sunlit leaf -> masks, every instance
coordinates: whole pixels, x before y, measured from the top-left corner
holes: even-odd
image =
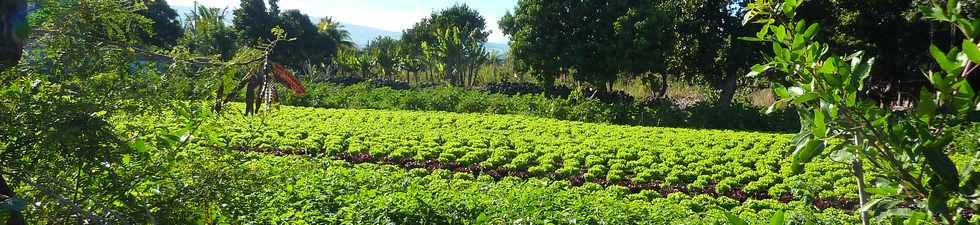
[[[963,52],[967,55],[970,60],[971,61],[975,63],[980,63],[980,47],[978,47],[978,45],[967,39],[964,39],[962,44]]]

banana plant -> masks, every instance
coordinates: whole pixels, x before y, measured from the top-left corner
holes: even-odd
[[[911,218],[917,215],[913,209],[896,207],[903,203],[911,203],[929,213],[932,222],[943,224],[970,224],[966,215],[980,208],[980,175],[975,168],[980,153],[972,154],[973,160],[965,165],[957,166],[949,157],[959,154],[970,155],[970,152],[961,152],[948,148],[954,136],[954,127],[967,122],[967,114],[980,110],[980,102],[968,78],[974,76],[980,62],[980,51],[977,43],[980,38],[980,20],[966,17],[960,13],[960,4],[955,0],[950,0],[942,4],[934,2],[921,8],[924,18],[949,24],[957,29],[963,38],[961,46],[944,50],[933,45],[928,52],[936,61],[941,70],[923,72],[931,85],[921,88],[915,107],[907,111],[893,111],[863,96],[876,59],[862,52],[845,55],[836,55],[830,51],[831,46],[819,40],[820,24],[796,18],[796,10],[806,0],[757,0],[747,5],[743,23],[758,23],[763,28],[753,37],[744,37],[743,40],[771,43],[771,56],[765,63],[754,65],[748,76],[765,78],[772,81],[772,89],[779,99],[767,110],[785,107],[795,107],[801,118],[802,129],[793,139],[796,148],[791,151],[794,172],[802,172],[805,164],[822,155],[834,155],[850,161],[858,182],[862,221],[867,225],[873,212],[882,221],[892,216]],[[865,163],[876,175],[875,180],[884,180],[866,188],[863,168]],[[874,194],[877,199],[869,200],[869,192]]]

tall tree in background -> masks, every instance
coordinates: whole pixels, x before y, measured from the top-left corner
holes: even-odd
[[[242,0],[239,9],[234,10],[233,26],[239,32],[238,37],[240,44],[249,45],[254,44],[258,41],[268,41],[272,39],[271,29],[278,24],[278,9],[272,10],[267,10],[264,0]],[[270,5],[275,5],[278,0],[270,0]]]
[[[270,0],[268,11],[263,0],[243,0],[239,9],[235,10],[234,26],[239,33],[239,44],[251,44],[264,42],[272,39],[271,29],[278,26],[283,29],[289,39],[278,44],[272,54],[272,60],[294,68],[302,68],[304,72],[308,72],[307,65],[315,65],[330,62],[330,58],[336,54],[337,44],[328,34],[321,33],[318,27],[313,24],[309,17],[297,10],[288,10],[280,14],[277,4],[278,0]]]
[[[0,72],[17,64],[21,57],[24,44],[28,34],[26,4],[25,0],[11,0],[0,3]]]
[[[477,42],[466,42],[461,36],[461,31],[455,27],[437,29],[436,43],[432,45],[423,42],[423,51],[427,60],[433,63],[433,68],[448,81],[454,85],[461,86],[469,86],[473,84],[476,76],[477,69],[487,61],[487,53],[483,45]]]
[[[321,18],[317,25],[317,30],[328,37],[336,43],[338,48],[355,48],[356,44],[352,40],[350,32],[346,30],[340,22],[334,20],[330,17]]]
[[[878,63],[875,63],[870,82],[871,90],[869,94],[885,101],[896,100],[898,93],[914,96],[918,94],[918,88],[927,83],[920,71],[924,69],[935,69],[933,59],[926,54],[920,54],[929,50],[930,43],[946,48],[960,45],[959,38],[950,35],[957,35],[957,30],[947,24],[943,24],[933,21],[923,20],[918,12],[920,6],[929,4],[929,1],[919,0],[846,1],[820,0],[810,0],[798,9],[799,16],[807,21],[820,22],[823,33],[832,34],[826,40],[835,47],[832,51],[839,54],[861,50],[878,57]],[[980,1],[972,0],[961,0],[963,14],[973,16],[980,15]]]
[[[318,29],[311,21],[308,16],[297,10],[288,10],[283,12],[280,18],[281,26],[286,32],[288,36],[296,39],[283,42],[278,45],[273,55],[274,60],[283,64],[296,68],[303,68],[307,71],[306,65],[323,63],[328,61],[336,52],[337,46],[333,39],[326,35],[318,31]]]
[[[147,44],[162,48],[168,48],[173,47],[182,36],[182,31],[179,21],[177,12],[169,6],[166,0],[142,0],[147,9],[138,10],[137,13],[153,21],[152,31],[140,30],[140,38]]]
[[[431,16],[417,23],[411,28],[403,32],[402,41],[402,49],[409,58],[412,69],[424,68],[441,71],[443,76],[448,82],[460,85],[464,83],[464,78],[475,72],[467,68],[474,67],[470,64],[457,68],[458,63],[431,59],[440,58],[448,54],[455,54],[448,51],[478,55],[471,46],[477,45],[482,48],[489,35],[486,29],[485,19],[474,9],[464,4],[458,5],[432,13]],[[435,64],[426,67],[416,66],[420,62],[426,62]],[[477,60],[464,60],[459,63],[477,63]],[[451,33],[452,37],[446,37],[447,33]],[[452,60],[456,59],[445,58]]]
[[[722,1],[700,0],[683,0],[675,2],[676,26],[678,41],[673,53],[669,58],[667,73],[687,82],[707,84],[720,90],[719,94],[718,105],[723,106],[729,106],[732,102],[739,81],[746,82],[743,76],[751,66],[750,62],[754,62],[761,58],[760,47],[758,43],[739,40],[738,37],[751,36],[758,27],[752,23],[744,27],[741,23],[741,17],[744,13],[741,9],[747,4],[747,0],[728,0]]]
[[[375,61],[375,64],[379,66],[384,79],[393,80],[395,74],[397,74],[400,67],[401,53],[401,49],[399,41],[387,36],[380,36],[366,45],[365,50]]]
[[[670,13],[663,8],[658,1],[619,1],[613,2],[596,0],[576,1],[521,0],[513,14],[509,13],[501,20],[500,25],[503,32],[511,37],[510,46],[518,71],[535,74],[542,81],[549,85],[559,78],[568,75],[578,81],[583,81],[599,89],[609,90],[613,81],[619,79],[621,74],[648,75],[662,73],[665,57],[673,44],[673,24]]]
[[[184,24],[184,35],[180,41],[181,45],[188,47],[191,52],[205,56],[218,55],[221,59],[226,60],[230,58],[234,53],[236,47],[235,42],[235,32],[229,27],[225,23],[226,10],[215,8],[211,8],[201,5],[196,4],[193,10],[188,14]]]

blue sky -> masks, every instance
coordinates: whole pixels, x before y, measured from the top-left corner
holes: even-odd
[[[490,41],[503,43],[507,41],[497,26],[497,21],[508,11],[514,9],[517,0],[280,0],[279,4],[281,9],[297,9],[313,17],[322,17],[329,16],[346,23],[372,27],[390,31],[400,31],[408,28],[421,19],[430,15],[432,11],[447,8],[458,3],[464,3],[478,10],[486,19],[488,28],[491,32]],[[212,7],[223,7],[236,8],[239,4],[239,0],[198,0],[197,3]],[[196,0],[168,0],[169,4],[175,6],[192,6]]]

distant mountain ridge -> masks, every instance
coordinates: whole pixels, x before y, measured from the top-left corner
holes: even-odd
[[[386,36],[398,39],[401,37],[401,31],[390,31],[372,27],[341,22],[343,26],[351,35],[351,39],[360,47],[364,47],[371,41],[381,36]],[[509,47],[507,43],[487,42],[484,47],[489,51],[497,51],[501,53],[506,53],[509,51]],[[180,6],[172,5],[171,7],[179,14],[182,21],[184,16],[190,13],[194,8],[190,6]],[[233,19],[233,17],[230,8],[226,17],[226,23],[231,24]],[[311,16],[311,20],[315,25],[322,17],[315,17]]]

